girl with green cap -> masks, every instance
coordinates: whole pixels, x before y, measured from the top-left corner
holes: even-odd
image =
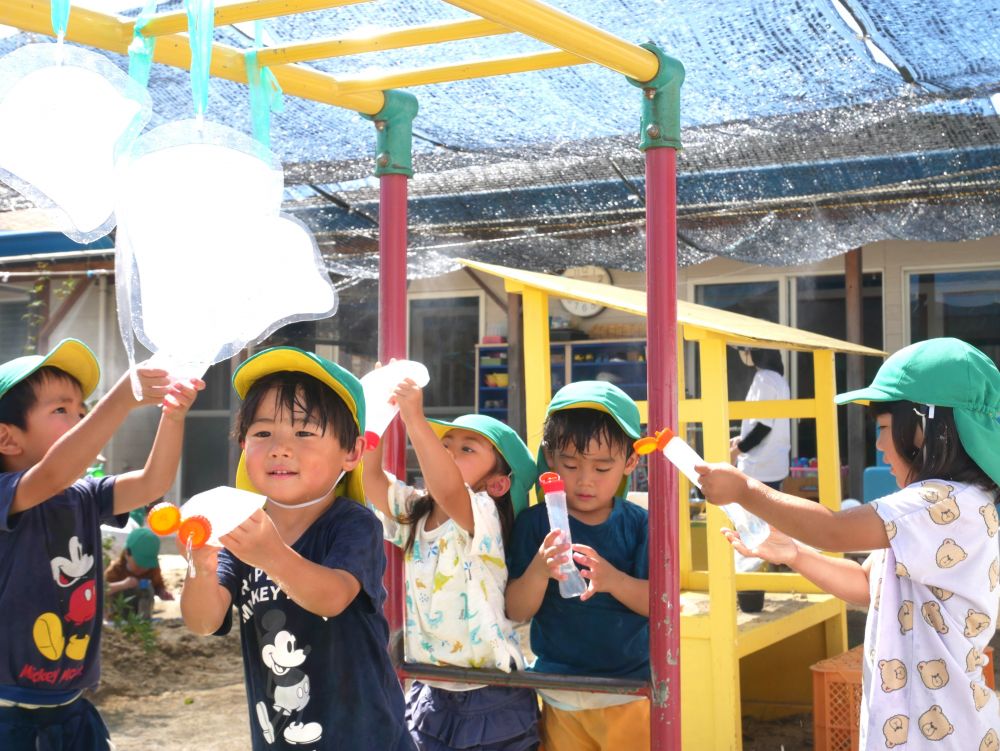
[[[985,354],[958,339],[940,338],[917,343],[898,351],[882,365],[870,387],[837,396],[836,401],[867,404],[878,425],[877,448],[883,452],[901,490],[864,506],[840,512],[778,492],[724,464],[698,466],[707,500],[716,503],[737,502],[773,525],[770,537],[752,552],[730,530],[722,530],[740,553],[787,565],[827,591],[853,603],[870,606],[865,635],[860,747],[1000,749],[1000,720],[997,698],[983,681],[984,649],[995,630],[1000,596],[997,499],[1000,468],[1000,371]],[[810,546],[837,552],[874,550],[863,563],[823,556]]]
[[[528,492],[535,479],[535,464],[525,444],[510,427],[488,416],[469,414],[449,422],[425,419],[421,388],[408,378],[397,386],[393,394],[426,483],[427,495],[408,486],[383,470],[381,447],[367,456],[362,469],[365,494],[382,520],[386,539],[404,550],[406,615],[404,630],[404,647],[407,661],[472,668],[490,668],[508,672],[525,666],[518,639],[503,607],[507,576],[505,546],[516,513],[526,507]],[[438,682],[414,682],[407,696],[407,722],[411,736],[421,751],[476,748],[492,751],[526,751],[537,747],[538,704],[533,690],[507,687]]]

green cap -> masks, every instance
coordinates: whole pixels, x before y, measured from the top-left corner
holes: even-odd
[[[46,355],[32,355],[16,358],[0,365],[0,399],[13,387],[44,366],[55,367],[74,377],[80,384],[84,400],[96,389],[100,379],[100,369],[93,352],[82,341],[70,338],[61,341]]]
[[[360,435],[364,435],[365,413],[364,393],[360,381],[351,373],[338,365],[315,354],[293,347],[284,346],[267,349],[252,356],[238,367],[233,376],[233,386],[242,400],[256,381],[265,376],[282,371],[302,372],[315,378],[336,392],[345,403],[353,416]],[[360,462],[353,470],[347,473],[338,486],[337,493],[364,504],[365,498],[361,480],[362,467]],[[237,469],[236,488],[257,492],[248,475],[243,451]]]
[[[608,413],[631,439],[636,440],[642,437],[640,416],[637,404],[621,389],[612,383],[603,381],[579,381],[568,384],[560,389],[553,397],[546,412],[547,416],[555,412],[570,409],[592,409]],[[537,475],[550,471],[544,455],[544,447],[540,446],[537,457]],[[624,495],[628,488],[629,476],[625,474],[618,489],[618,495]]]
[[[961,443],[966,452],[995,482],[1000,483],[1000,424],[997,419],[1000,414],[1000,372],[991,359],[978,349],[956,338],[935,338],[913,344],[897,351],[883,363],[869,387],[838,395],[835,399],[836,404],[905,401],[952,408]]]
[[[149,528],[141,527],[132,530],[127,537],[125,547],[139,567],[146,569],[158,567],[158,555],[160,548],[160,540]]]
[[[515,517],[528,506],[528,493],[536,480],[535,464],[526,445],[511,427],[489,416],[477,414],[466,414],[452,421],[428,420],[432,429],[440,438],[453,429],[468,430],[484,436],[503,457],[512,470],[510,493]]]

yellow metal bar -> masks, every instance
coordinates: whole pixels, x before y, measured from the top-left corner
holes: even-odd
[[[237,2],[216,5],[214,11],[215,27],[243,22],[259,20],[362,3],[371,0],[242,0]],[[153,15],[141,31],[144,37],[157,37],[188,31],[187,13],[183,10]]]
[[[816,351],[813,355],[815,384],[814,388],[815,400],[817,404],[816,424],[818,484],[820,502],[830,509],[839,510],[841,501],[841,468],[836,407],[834,401],[836,390],[834,364],[834,351]]]
[[[693,570],[691,519],[689,498],[690,494],[690,482],[683,473],[677,472],[678,486],[679,542],[679,579],[681,588],[689,588],[688,575]],[[684,344],[682,337],[677,337],[677,392],[679,405],[684,405],[686,392],[685,373]],[[688,423],[679,419],[677,427],[678,435],[686,438],[687,434]],[[679,408],[679,416],[684,414],[683,410]]]
[[[729,402],[730,419],[737,420],[760,418],[814,418],[816,414],[816,399],[792,399],[790,400],[756,401],[751,402],[741,401]]]
[[[541,441],[541,428],[543,424],[547,407],[551,397],[551,372],[549,364],[550,345],[549,338],[549,316],[548,295],[542,291],[527,289],[523,291],[523,340],[525,369],[533,374],[525,378],[525,411],[527,430],[527,445],[533,457],[536,453]]]
[[[711,716],[716,738],[713,748],[741,749],[739,664],[735,649],[737,633],[736,620],[736,595],[732,547],[717,530],[727,525],[727,518],[718,507],[708,503],[706,527],[709,576],[709,608],[711,615],[711,672],[714,691]],[[700,342],[702,422],[705,459],[710,462],[729,462],[729,425],[726,347],[724,335],[712,334]]]
[[[736,646],[736,655],[741,657],[754,653],[796,634],[812,626],[843,617],[844,603],[831,595],[810,595],[811,604],[788,615],[739,634]]]
[[[513,33],[507,27],[484,19],[474,19],[395,29],[391,29],[365,36],[351,34],[341,37],[305,41],[268,48],[258,52],[258,61],[261,66],[269,66],[325,59],[395,49]]]
[[[375,76],[346,77],[338,79],[338,90],[342,93],[354,93],[395,89],[454,81],[481,78],[589,63],[587,59],[562,51],[545,52],[417,69]]]
[[[338,106],[368,114],[377,114],[384,105],[384,96],[380,91],[357,94],[342,94],[338,92],[336,79],[327,74],[303,67],[287,65],[273,67],[272,71],[286,94]],[[132,39],[132,22],[72,5],[66,40],[124,55]],[[51,36],[50,3],[46,0],[0,0],[0,22],[27,31]],[[211,75],[241,83],[247,82],[243,51],[226,45],[213,44]],[[158,39],[154,52],[154,61],[160,63],[186,69],[190,67],[191,52],[187,35],[174,34]]]
[[[735,573],[735,587],[737,591],[754,590],[763,590],[767,592],[779,592],[799,594],[822,594],[826,592],[798,574],[789,573],[763,572]],[[707,590],[709,585],[709,571],[701,570],[691,570],[688,577],[690,586],[684,588],[696,590]]]
[[[649,81],[658,73],[659,62],[652,52],[537,0],[444,0],[450,4],[540,40],[554,47],[584,58],[642,82]]]

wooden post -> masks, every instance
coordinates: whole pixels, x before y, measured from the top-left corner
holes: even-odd
[[[847,252],[845,256],[845,294],[846,316],[846,339],[852,343],[863,344],[863,291],[862,248],[858,247]],[[848,459],[849,475],[848,484],[849,496],[858,500],[863,500],[863,475],[867,442],[865,418],[864,410],[857,408],[847,410]],[[846,387],[849,391],[864,387],[864,363],[862,354],[847,354],[847,380]]]
[[[522,438],[527,439],[526,430],[524,393],[524,362],[521,295],[514,293],[508,293],[507,300],[508,379],[507,400],[508,417],[507,422]]]

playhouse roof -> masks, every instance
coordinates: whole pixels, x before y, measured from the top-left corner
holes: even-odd
[[[680,300],[677,300],[677,320],[679,325],[724,334],[729,343],[807,351],[831,350],[836,352],[884,357],[886,352],[756,318]],[[646,292],[642,291],[553,275],[459,259],[460,263],[483,273],[502,278],[508,292],[522,292],[526,289],[540,290],[554,297],[599,303],[604,306],[645,317],[647,313]]]

